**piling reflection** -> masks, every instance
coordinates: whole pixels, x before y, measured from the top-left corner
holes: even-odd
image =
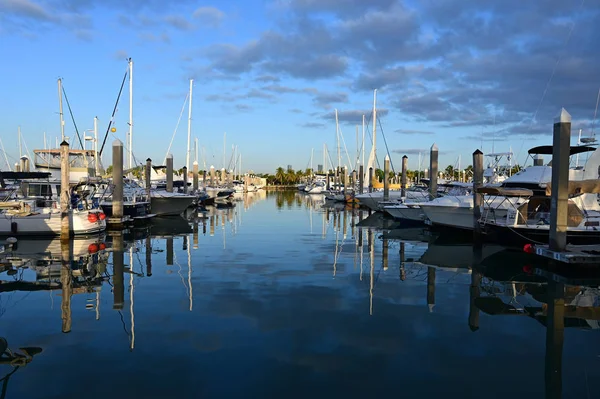
[[[164,221],[116,234],[72,241],[66,246],[59,241],[7,243],[0,255],[0,296],[20,291],[46,291],[61,299],[60,311],[46,310],[53,323],[45,330],[28,332],[36,339],[58,333],[62,340],[53,341],[58,351],[72,357],[69,340],[91,330],[107,337],[102,346],[116,349],[111,360],[150,374],[162,353],[154,357],[155,342],[164,342],[181,362],[168,376],[187,392],[194,388],[178,376],[199,367],[207,370],[207,384],[225,370],[219,363],[225,356],[244,354],[236,364],[228,363],[227,370],[243,376],[246,367],[271,373],[270,364],[302,381],[322,379],[347,396],[370,394],[354,384],[348,389],[348,376],[379,382],[386,391],[397,384],[397,380],[380,377],[403,370],[404,384],[428,397],[444,392],[466,392],[464,386],[479,379],[478,390],[489,384],[504,395],[513,378],[539,392],[545,383],[546,398],[559,398],[562,392],[586,392],[573,385],[574,361],[595,359],[594,336],[569,335],[569,330],[597,329],[600,318],[598,282],[592,275],[561,271],[518,251],[486,245],[474,250],[472,244],[416,227],[401,228],[384,216],[347,206],[326,206],[315,196],[268,193],[265,199],[273,202],[270,211],[282,209],[275,224],[272,214],[256,215],[260,210],[243,195],[232,206],[202,208],[171,224]],[[252,391],[255,377],[241,377],[238,383],[249,396],[267,396],[281,387],[268,385],[269,391]],[[27,297],[23,303],[38,302],[32,307],[23,309],[22,315],[42,313],[48,296]],[[125,393],[156,394],[147,388],[154,381],[142,378],[144,384],[123,383]],[[488,377],[509,368],[502,385]],[[8,322],[11,342],[24,331]],[[293,379],[289,383],[303,395],[310,393]],[[581,345],[585,348],[576,359],[570,354]],[[210,394],[231,387],[216,384]],[[468,379],[457,372],[468,368],[472,376]],[[116,367],[116,378],[128,370]],[[19,392],[34,392],[21,384]],[[527,359],[526,373],[518,366]],[[590,398],[599,389],[593,385]],[[242,365],[246,356],[251,366]],[[431,384],[421,384],[425,377]],[[239,392],[227,391],[230,397]]]

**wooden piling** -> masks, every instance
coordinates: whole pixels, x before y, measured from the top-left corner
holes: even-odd
[[[71,219],[69,214],[70,204],[70,174],[69,151],[69,144],[64,140],[60,145],[61,167],[61,190],[60,194],[61,224],[61,240],[68,240],[72,229],[71,224]]]
[[[482,241],[482,232],[480,223],[481,215],[481,209],[483,205],[483,195],[478,193],[477,191],[483,184],[483,153],[478,149],[472,154],[473,160],[473,188],[472,192],[473,198],[473,210],[474,244],[480,246]]]
[[[149,201],[150,199],[151,181],[151,177],[152,161],[149,157],[146,161],[145,174],[145,181],[146,191],[148,198]]]
[[[553,251],[564,251],[566,247],[568,212],[568,191],[571,124],[571,115],[563,108],[555,119],[553,129],[552,179],[551,180],[551,198],[550,221],[549,249]]]
[[[433,199],[437,198],[437,190],[438,168],[438,146],[434,143],[430,149],[430,163],[429,174],[430,178],[429,191],[431,198]]]
[[[183,169],[183,181],[184,191],[183,191],[186,195],[188,192],[188,171],[186,166],[184,166]]]
[[[408,158],[405,154],[402,158],[401,182],[401,198],[405,198],[406,194],[407,182],[407,174]]]
[[[389,198],[389,184],[390,184],[389,180],[390,164],[390,160],[389,155],[386,155],[385,159],[384,160],[384,182],[383,180],[384,187],[383,200],[388,202]]]
[[[123,309],[124,303],[124,250],[123,235],[119,233],[113,236],[112,248],[113,264],[113,309],[118,310]]]
[[[368,181],[368,192],[371,193],[373,192],[373,185],[374,171],[372,167],[369,168]]]
[[[358,176],[359,184],[359,193],[362,194],[363,194],[364,190],[364,168],[362,164],[359,167],[359,178]]]
[[[113,143],[113,152],[112,156],[113,162],[113,184],[114,186],[112,196],[112,218],[118,224],[122,223],[123,217],[123,143],[117,138]]]
[[[173,172],[174,174],[173,165],[173,155],[169,153],[166,159],[166,191],[169,192],[173,192]]]
[[[343,167],[344,185],[344,193],[345,199],[348,195],[348,193],[349,179],[348,169],[347,167]]]
[[[210,183],[211,187],[214,187],[216,183],[216,171],[213,165],[212,167],[211,165],[210,170]]]
[[[195,161],[193,163],[193,182],[192,186],[195,194],[198,190],[199,186],[198,164],[198,163],[199,162]]]

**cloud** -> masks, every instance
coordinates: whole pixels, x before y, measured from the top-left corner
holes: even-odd
[[[271,75],[262,75],[260,76],[259,76],[254,79],[256,82],[267,83],[279,82],[281,80],[279,77]]]
[[[123,50],[118,50],[113,54],[112,58],[119,61],[127,60],[129,57],[127,51]]]
[[[192,14],[193,18],[197,19],[203,27],[214,28],[220,26],[225,16],[224,12],[214,7],[200,7],[195,10]]]
[[[247,104],[236,104],[235,107],[236,110],[242,112],[247,112],[252,110],[253,108],[253,107]]]
[[[305,112],[300,109],[296,108],[293,108],[289,110],[290,112],[295,113],[302,113]]]
[[[431,135],[435,134],[434,132],[430,131],[417,130],[405,129],[398,129],[394,131],[397,133],[411,135]]]
[[[274,98],[274,95],[257,89],[250,89],[244,96],[244,97],[251,98],[255,98],[270,99]]]
[[[316,122],[309,122],[300,124],[298,125],[305,128],[318,129],[325,128],[326,126],[325,124]]]
[[[54,21],[55,19],[44,7],[29,0],[0,0],[0,12],[5,13],[12,13],[14,16],[43,21]]]
[[[177,29],[184,31],[190,31],[194,29],[194,27],[192,23],[185,18],[179,15],[168,15],[164,17],[164,21],[169,25]]]
[[[364,114],[366,122],[370,122],[372,111],[370,110],[338,110],[338,119],[340,123],[355,124],[361,124],[363,116]],[[329,112],[321,115],[320,116],[322,119],[330,121],[331,120],[335,121],[335,112]],[[383,108],[381,109],[377,109],[377,114],[378,118],[386,116],[389,112],[389,110]]]
[[[328,109],[332,107],[332,104],[344,103],[348,102],[348,94],[339,92],[337,93],[319,93],[313,98],[313,102],[319,106]]]

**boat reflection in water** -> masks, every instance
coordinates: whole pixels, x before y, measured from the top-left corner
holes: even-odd
[[[44,347],[44,351],[13,350],[0,357],[0,377],[13,372],[11,356],[23,356],[29,363],[26,374],[17,373],[6,390],[17,397],[44,396],[24,379],[39,381],[44,387],[48,378],[62,390],[73,389],[72,396],[89,391],[89,385],[72,383],[86,373],[73,368],[66,379],[51,366],[63,361],[63,356],[87,358],[102,366],[112,366],[114,385],[97,387],[96,397],[104,397],[118,384],[120,397],[195,396],[199,385],[207,397],[269,397],[292,388],[304,397],[319,388],[321,396],[369,396],[371,387],[381,385],[380,394],[397,387],[399,375],[410,396],[499,397],[517,391],[516,397],[539,397],[545,385],[546,397],[598,395],[597,371],[592,366],[597,360],[597,336],[582,337],[579,331],[599,329],[598,281],[592,273],[566,272],[528,254],[492,245],[476,249],[466,240],[414,227],[402,228],[392,221],[343,204],[326,204],[320,195],[261,191],[235,196],[235,206],[212,207],[188,213],[185,218],[153,220],[146,226],[123,232],[73,241],[17,241],[0,252],[0,313],[9,343]],[[2,314],[10,296],[25,290],[17,315],[14,308]],[[171,366],[164,381],[156,378],[155,370],[167,360]],[[34,325],[35,317],[46,317],[57,322]],[[53,298],[60,298],[60,312],[51,310]],[[195,370],[204,370],[200,385],[192,375]],[[229,384],[230,374],[237,375],[236,384]],[[134,381],[127,372],[138,369]],[[47,351],[46,342],[57,346]],[[278,372],[285,377],[279,386]]]

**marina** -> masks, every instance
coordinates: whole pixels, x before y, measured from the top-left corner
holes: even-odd
[[[600,394],[598,367],[600,306],[597,273],[553,266],[534,255],[488,243],[475,251],[471,242],[421,227],[401,228],[391,217],[357,208],[329,204],[322,195],[263,190],[237,196],[233,207],[210,207],[177,218],[153,218],[147,226],[85,238],[76,238],[64,246],[58,237],[44,240],[21,239],[5,244],[0,254],[0,309],[3,327],[1,343],[8,349],[0,359],[5,397],[45,397],[49,384],[64,396],[98,398],[113,394],[116,386],[120,396],[165,397],[177,392],[179,396],[261,397],[293,392],[292,398],[318,392],[317,397],[369,395],[401,388],[410,395],[443,395],[511,397],[595,397]],[[99,371],[92,374],[87,367],[75,367],[63,373],[64,362],[94,364]],[[100,375],[111,379],[109,384],[88,385]],[[226,382],[235,374],[236,384]]]

